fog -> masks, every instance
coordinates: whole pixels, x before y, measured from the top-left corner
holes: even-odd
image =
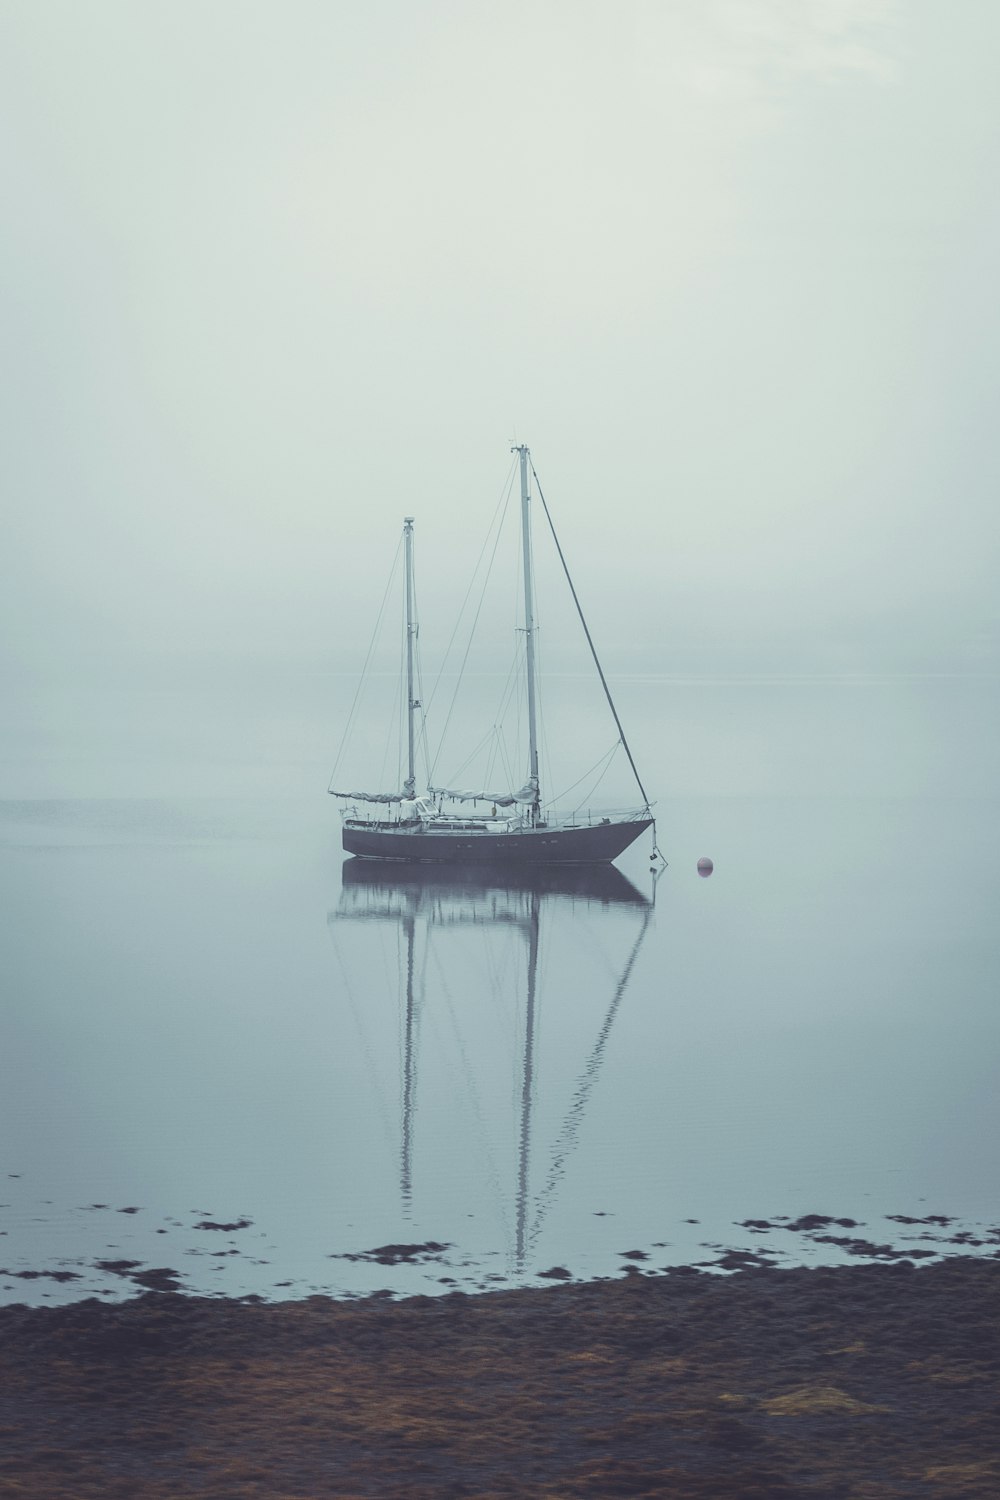
[[[0,1123],[7,1160],[0,1301],[129,1294],[107,1253],[184,1268],[185,1288],[280,1296],[386,1286],[381,1264],[346,1271],[374,1245],[444,1243],[477,1286],[499,1264],[515,1279],[559,1264],[582,1276],[621,1272],[626,1245],[700,1259],[762,1215],[830,1214],[881,1241],[936,1214],[956,1247],[996,1242],[998,534],[996,417],[1000,8],[994,0],[421,0],[0,0],[0,412],[4,507],[0,580]],[[479,749],[516,789],[528,771],[499,722],[517,635],[517,525],[498,558],[456,717],[447,705],[463,647],[437,672],[512,467],[511,444],[528,444],[644,781],[637,792],[550,549],[537,539],[540,780],[545,809],[598,816],[651,799],[657,826],[622,855],[620,868],[534,884],[523,873],[343,865],[336,789],[396,790],[406,778],[396,587],[354,737],[343,734],[406,515],[415,516],[423,703],[438,787],[497,786],[467,766]],[[205,1252],[200,1231],[245,1220],[247,1251]],[[532,1221],[538,1258],[509,1252],[508,1225]]]
[[[9,742],[6,795],[33,794],[20,772],[39,724],[69,762],[109,683],[149,688],[197,673],[220,682],[263,665],[291,672],[351,672],[361,660],[404,513],[416,515],[427,647],[444,640],[507,473],[511,441],[528,442],[612,674],[970,677],[993,695],[998,662],[995,370],[998,336],[995,60],[1000,18],[993,0],[808,0],[550,0],[534,5],[259,3],[12,1],[0,13],[0,251],[5,519],[0,605]]]

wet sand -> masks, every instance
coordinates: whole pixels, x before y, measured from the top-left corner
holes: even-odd
[[[728,1277],[688,1269],[650,1278],[637,1270],[618,1280],[484,1294],[338,1302],[324,1297],[274,1304],[207,1299],[153,1291],[114,1307],[91,1300],[59,1308],[0,1309],[0,1497],[221,1497],[658,1496],[711,1500],[870,1500],[874,1497],[995,1497],[1000,1495],[1000,1262],[958,1257],[920,1268],[902,1261],[823,1269],[750,1268]]]

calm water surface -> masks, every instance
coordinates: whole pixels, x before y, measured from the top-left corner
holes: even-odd
[[[344,863],[335,811],[322,794],[172,797],[114,796],[9,796],[0,809],[4,1008],[0,1082],[0,1294],[7,1302],[132,1295],[150,1269],[189,1291],[286,1296],[451,1290],[527,1282],[556,1268],[581,1278],[708,1261],[740,1247],[785,1263],[849,1259],[860,1240],[897,1250],[953,1252],[967,1236],[997,1249],[998,986],[996,805],[986,780],[946,774],[896,791],[873,773],[846,788],[834,773],[851,735],[845,728],[825,761],[836,795],[814,795],[800,777],[793,796],[745,786],[732,795],[698,794],[695,756],[673,768],[688,791],[659,803],[660,839],[671,865],[653,882],[646,840],[609,872],[523,883]],[[878,766],[888,743],[858,733],[856,766]],[[746,753],[745,694],[726,710]],[[856,1222],[784,1227],[812,1214]],[[694,868],[704,853],[717,864],[707,881]],[[815,733],[826,746],[832,707]]]

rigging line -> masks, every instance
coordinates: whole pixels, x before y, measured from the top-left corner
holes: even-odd
[[[510,695],[516,685],[516,665],[509,675],[505,695],[490,727],[470,751],[449,780],[456,780],[463,775],[474,760],[495,735],[503,732],[503,716],[508,707]],[[512,787],[516,784],[512,781],[508,784]]]
[[[495,560],[502,528],[502,523],[497,528],[481,595],[478,603],[450,705],[434,759],[430,769],[430,779],[433,780],[435,768],[441,753],[458,696],[476,630],[485,599],[486,590]],[[509,490],[506,499],[509,500]]]
[[[580,778],[562,791],[553,801],[558,802],[586,780],[600,767],[605,760],[610,761],[620,746],[620,740],[616,740],[607,752],[602,755]]]
[[[401,533],[388,577],[372,635],[347,720],[328,785],[329,789],[337,775],[358,705],[360,696],[365,685],[369,666],[381,629],[386,604],[399,562],[403,539]]]
[[[540,783],[548,788],[555,784],[547,733],[546,707],[547,701],[547,687],[545,669],[546,648],[543,642],[543,636],[536,622],[535,635],[535,658],[536,712],[538,728],[538,738],[543,775]],[[551,805],[551,798],[545,797],[544,801]]]
[[[492,729],[494,748],[491,752],[489,766],[495,764],[497,752],[496,747],[500,746],[500,757],[508,787],[512,789],[523,784],[523,776],[515,780],[503,743],[503,719],[508,710],[511,698],[518,685],[518,652],[515,644],[514,656],[501,692],[498,706],[495,712]],[[490,775],[489,770],[484,777],[483,785],[489,785]],[[481,741],[480,746],[485,742]]]
[[[426,779],[429,783],[429,771],[430,762],[428,742],[427,719],[424,704],[422,665],[422,656],[420,648],[419,613],[417,598],[416,580],[414,574],[413,585],[413,616],[415,628],[414,639],[414,655],[417,691],[417,696],[420,706],[420,737],[424,758],[425,768],[428,772]]]
[[[498,784],[505,785],[513,791],[516,783],[510,777],[506,758],[504,754],[502,725],[494,724],[490,749],[489,770],[485,783],[486,786]]]
[[[555,784],[551,752],[546,729],[545,719],[539,713],[539,726],[540,754],[542,765],[542,779],[541,784],[548,788]],[[553,799],[547,794],[543,800],[545,804],[551,806]]]
[[[650,805],[650,801],[643,785],[613,700],[576,592],[534,465],[531,463],[532,472],[555,545],[606,697],[634,776],[647,809]]]
[[[494,716],[494,727],[499,727],[502,723],[504,716],[508,711],[513,694],[518,685],[518,677],[519,655],[517,643],[515,643],[513,658],[501,691],[499,703]]]
[[[522,752],[525,737],[522,732],[522,713],[526,689],[523,659],[526,653],[525,638],[523,630],[517,640],[518,660],[518,671],[514,683],[511,700],[514,716],[514,753],[518,755]],[[521,761],[523,772],[521,776],[522,784],[529,771],[525,761]]]
[[[613,753],[608,758],[600,774],[595,781],[589,788],[587,793],[577,806],[572,812],[570,816],[575,817],[580,810],[593,796],[604,777],[609,769],[613,759]]]
[[[497,727],[497,741],[500,758],[508,784],[512,789],[515,784],[511,761],[507,751],[506,742],[502,725]]]
[[[518,460],[514,458],[512,462],[499,500],[493,514],[484,541],[461,606],[439,670],[432,686],[427,706],[429,709],[435,697],[462,621],[463,616],[477,579],[494,527],[502,524],[511,495],[515,471]],[[497,546],[494,542],[494,553]]]
[[[493,781],[493,771],[496,760],[496,731],[495,727],[491,736],[485,767],[483,781],[483,786],[488,788]]]
[[[473,748],[464,760],[447,780],[453,782],[458,780],[481,752],[498,734],[502,734],[502,718],[507,709],[510,696],[517,683],[517,662],[515,658],[502,691],[500,703],[491,726]],[[505,773],[508,777],[508,786],[513,789],[515,784],[505,763]],[[481,781],[481,785],[489,785],[489,773],[488,768],[484,773]],[[487,764],[492,764],[492,758]]]
[[[405,696],[405,624],[401,645],[400,664],[396,679],[396,687],[394,691],[392,712],[387,728],[381,769],[379,779],[379,786],[387,785],[387,770],[390,758],[393,734],[396,733],[396,751],[397,759],[396,786],[403,786],[402,771],[402,742],[404,730],[404,723],[401,715],[402,703]]]
[[[399,708],[397,754],[397,777],[396,786],[404,787],[404,777],[403,768],[406,763],[406,745],[408,730],[408,706],[406,668],[407,644],[407,633],[404,603],[403,610],[402,627],[400,635],[400,665],[398,681],[399,685]]]
[[[402,740],[403,726],[399,716],[405,691],[405,631],[401,643],[401,655],[390,702],[390,710],[386,723],[385,737],[382,761],[377,783],[380,787],[389,784],[388,774],[394,735],[396,743],[396,765],[395,786],[402,786]],[[389,812],[388,808],[385,814],[388,818]]]
[[[516,529],[517,543],[515,562],[515,607],[514,634],[516,657],[516,676],[512,700],[514,711],[514,754],[522,756],[522,774],[519,779],[523,785],[531,774],[527,748],[528,737],[523,727],[527,706],[528,689],[527,678],[528,635],[524,623],[524,534],[523,525]]]
[[[488,743],[495,733],[495,726],[491,726],[465,759],[454,772],[453,776],[449,777],[449,781],[457,781]]]
[[[513,691],[516,685],[518,672],[518,646],[515,640],[513,656],[501,688],[498,703],[494,713],[494,724],[500,722],[507,711]]]

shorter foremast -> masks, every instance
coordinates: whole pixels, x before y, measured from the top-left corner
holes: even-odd
[[[537,735],[537,701],[536,688],[534,596],[531,538],[530,489],[529,474],[530,452],[526,444],[511,448],[519,455],[522,527],[522,541],[524,588],[524,628],[526,640],[526,673],[529,758],[528,786],[534,794],[527,814],[533,827],[539,820],[540,806],[539,762]]]
[[[329,795],[351,801],[390,805],[416,801],[416,715],[421,707],[421,701],[415,695],[415,671],[416,643],[419,631],[416,615],[414,576],[413,537],[414,517],[406,516],[403,525],[406,660],[407,730],[407,775],[401,790],[390,792],[342,791],[333,789],[332,782],[337,773],[335,768],[328,790]],[[352,707],[337,760],[338,766],[355,711]],[[368,663],[367,659],[362,675],[367,671]]]

